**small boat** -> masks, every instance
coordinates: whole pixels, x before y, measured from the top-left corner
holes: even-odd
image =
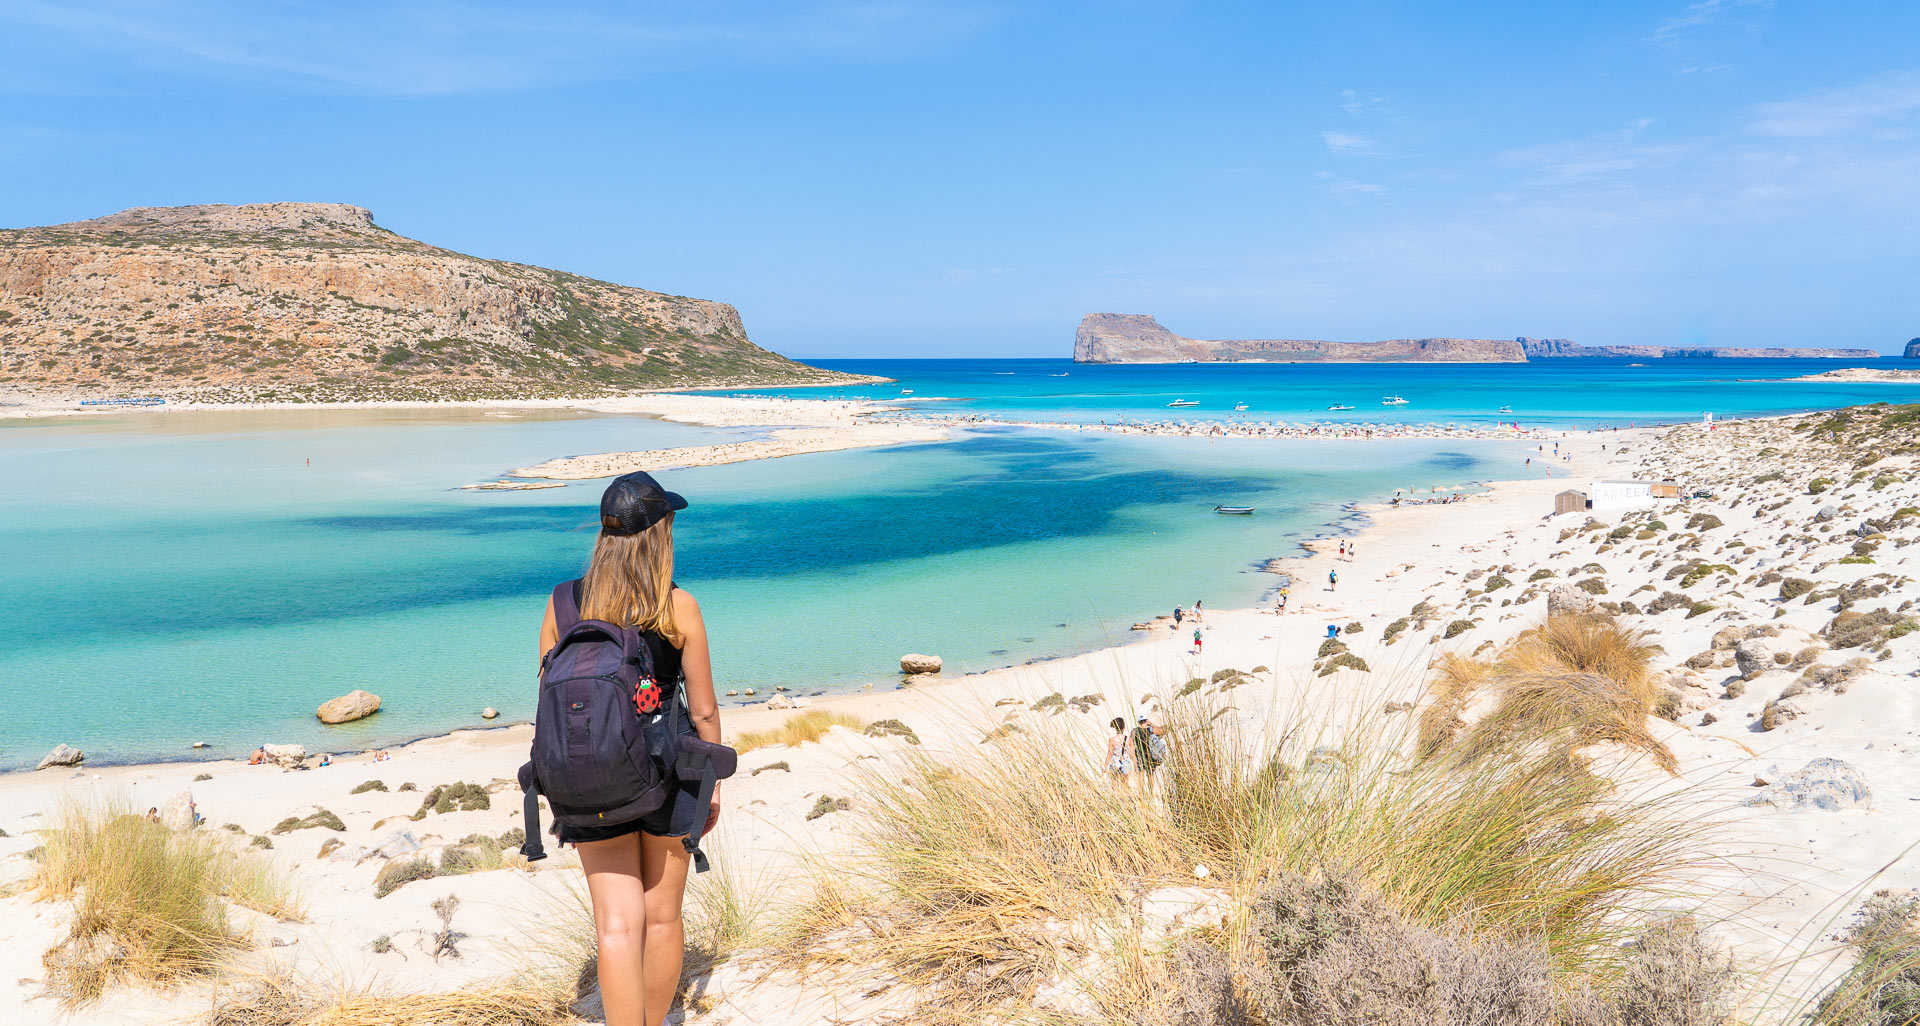
[[[1396,395],[1396,396],[1383,397],[1382,401],[1382,405],[1389,406],[1407,405],[1409,401]]]
[[[1248,408],[1248,404],[1244,403],[1239,403],[1232,408],[1237,412],[1246,411]]]
[[[1338,404],[1327,407],[1327,411],[1350,411],[1357,408],[1351,405]]]
[[[912,394],[913,390],[904,388],[900,392],[901,395],[908,395]]]
[[[1167,408],[1180,408],[1195,407],[1200,404],[1196,401],[1182,399],[1173,401],[1167,404]]]
[[[1513,412],[1512,408],[1509,406],[1501,406],[1497,412],[1504,414],[1509,414]]]
[[[1246,506],[1230,506],[1216,505],[1213,512],[1226,515],[1251,515],[1254,511],[1254,507]]]

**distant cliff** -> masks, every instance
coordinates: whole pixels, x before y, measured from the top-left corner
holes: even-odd
[[[1909,359],[1920,359],[1920,338],[1916,338],[1909,341],[1904,352],[1904,358]]]
[[[133,209],[85,222],[0,231],[0,388],[56,389],[82,395],[150,394],[212,401],[507,398],[602,395],[650,388],[843,382],[857,379],[800,364],[752,344],[733,306],[612,284],[560,271],[454,253],[380,229],[365,208],[340,204],[273,203]]]
[[[1173,334],[1149,315],[1094,313],[1083,318],[1076,336],[1074,360],[1087,363],[1256,362],[1525,362],[1522,346],[1513,340],[1434,338],[1348,343],[1314,340],[1267,339],[1261,340],[1198,340]]]
[[[1773,357],[1871,359],[1880,355],[1871,349],[1771,349],[1736,347],[1584,346],[1566,339],[1487,339],[1431,338],[1357,342],[1281,339],[1241,340],[1204,340],[1175,335],[1149,315],[1095,313],[1084,316],[1076,334],[1074,360],[1085,363],[1263,362],[1521,362],[1537,359],[1582,358],[1752,358]],[[1920,339],[1908,351],[1913,356]]]

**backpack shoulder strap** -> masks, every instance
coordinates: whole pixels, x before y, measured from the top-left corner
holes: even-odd
[[[552,591],[551,601],[555,619],[557,634],[562,636],[581,619],[578,603],[580,581],[576,579],[563,582]]]

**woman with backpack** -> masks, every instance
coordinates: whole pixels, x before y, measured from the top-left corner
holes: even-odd
[[[616,478],[601,500],[601,527],[583,578],[558,588],[548,605],[540,637],[543,669],[563,638],[560,620],[600,622],[634,630],[645,649],[627,661],[649,668],[636,683],[632,700],[641,720],[656,728],[663,721],[681,733],[718,746],[721,734],[706,633],[697,601],[673,583],[673,516],[687,501],[661,488],[646,472]],[[633,820],[592,826],[558,825],[560,843],[574,845],[586,876],[596,929],[600,991],[608,1026],[653,1026],[664,1022],[677,990],[684,951],[682,905],[690,864],[698,859],[697,838],[712,828],[720,812],[717,784],[710,772],[704,786],[713,788],[709,801],[700,801],[703,782],[668,775],[664,805]]]

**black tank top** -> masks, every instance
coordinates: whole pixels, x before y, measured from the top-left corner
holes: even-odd
[[[670,701],[676,696],[682,676],[682,651],[656,632],[645,629],[639,633],[648,648],[655,677],[662,690],[662,701]],[[577,579],[572,583],[575,607],[579,606],[583,589],[583,581]]]

